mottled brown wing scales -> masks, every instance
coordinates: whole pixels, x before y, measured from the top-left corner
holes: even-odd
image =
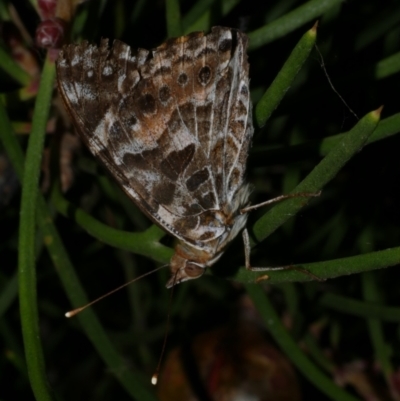
[[[108,48],[107,41],[102,41],[100,48],[86,44],[65,46],[57,64],[58,81],[60,90],[71,116],[91,151],[99,157],[124,189],[148,215],[172,233],[180,237],[169,224],[157,215],[159,204],[148,191],[147,181],[154,183],[162,180],[152,174],[155,169],[152,157],[147,157],[139,152],[157,152],[157,142],[147,126],[147,122],[133,97],[134,91],[140,81],[140,75],[138,69],[148,59],[148,52],[140,49],[137,55],[131,55],[128,46],[116,41],[111,51]],[[148,173],[144,180],[136,180],[133,176],[140,170]],[[134,157],[141,155],[141,170],[136,167]],[[113,139],[118,137],[118,143]]]
[[[247,46],[247,38],[242,35],[242,39],[239,42],[235,54],[235,58],[231,60],[230,64],[240,66],[236,72],[238,84],[231,87],[236,91],[233,94],[233,102],[228,121],[228,126],[225,135],[226,156],[225,163],[225,189],[227,196],[227,203],[230,204],[238,190],[243,184],[247,156],[253,132],[251,103],[249,89],[247,56],[245,51]]]
[[[213,114],[211,132],[213,133],[210,143],[210,159],[212,160],[213,174],[216,185],[217,195],[222,205],[226,203],[226,194],[224,186],[225,176],[224,165],[225,167],[225,139],[227,119],[229,115],[229,108],[230,90],[234,77],[232,73],[232,69],[229,63],[232,58],[233,44],[233,39],[232,34],[236,35],[236,31],[226,31],[220,32],[217,30],[212,32],[215,37],[218,58],[219,69],[216,71],[213,90]]]
[[[205,36],[201,33],[196,33],[186,37],[168,41],[167,45],[162,45],[153,52],[154,65],[149,66],[144,73],[152,77],[161,90],[161,102],[168,103],[173,110],[172,114],[163,113],[164,122],[169,117],[167,124],[167,130],[159,143],[167,155],[162,165],[162,169],[176,184],[175,191],[176,195],[174,201],[167,208],[185,216],[201,212],[210,207],[210,200],[209,192],[213,193],[212,199],[216,198],[211,182],[203,185],[202,190],[205,194],[190,193],[185,183],[188,178],[205,165],[206,159],[203,153],[202,146],[197,136],[196,115],[196,96],[197,92],[194,72],[196,68],[194,64],[194,49],[201,48]],[[175,163],[169,162],[180,154],[191,157],[190,163],[180,164],[180,156]],[[177,170],[169,167],[175,165],[179,166],[183,165],[186,168]],[[219,205],[214,202],[211,206],[216,209]]]
[[[207,37],[201,32],[169,40],[151,52],[141,49],[133,53],[130,47],[116,40],[110,50],[106,39],[102,41],[100,47],[92,46],[84,42],[79,45],[70,45],[64,48],[57,63],[59,89],[71,116],[91,151],[99,157],[126,192],[151,218],[181,240],[202,248],[206,242],[223,235],[227,227],[215,217],[215,212],[224,208],[242,187],[245,162],[252,132],[251,120],[248,116],[251,111],[248,84],[248,67],[245,51],[248,39],[240,32],[216,26]]]
[[[142,78],[151,80],[156,90],[154,96],[160,108],[160,112],[157,116],[161,134],[157,141],[157,146],[163,156],[159,158],[160,163],[157,167],[166,180],[170,180],[168,187],[176,195],[169,197],[171,201],[164,206],[170,211],[179,215],[189,214],[188,208],[193,202],[192,198],[184,199],[186,190],[183,186],[181,178],[190,163],[197,145],[196,139],[186,126],[179,109],[179,97],[184,95],[177,92],[181,87],[177,82],[177,78],[173,71],[178,70],[172,65],[182,53],[183,39],[180,38],[168,41],[168,47],[164,44],[152,52],[153,58],[140,69]],[[158,185],[154,194],[160,193]],[[179,204],[179,199],[185,200]]]
[[[184,205],[187,207],[187,211],[182,211],[182,215],[186,215],[197,214],[202,211],[207,209],[208,204],[203,203],[203,195],[188,191],[186,184],[186,180],[196,172],[200,168],[204,166],[206,160],[202,147],[204,144],[199,141],[196,114],[196,109],[199,101],[196,97],[198,94],[194,73],[196,69],[195,60],[195,50],[204,46],[205,38],[202,33],[194,33],[187,37],[181,38],[174,43],[171,49],[167,49],[163,55],[163,48],[159,55],[162,63],[171,55],[171,62],[172,70],[168,84],[173,94],[173,102],[175,111],[171,118],[170,125],[172,135],[174,128],[178,127],[184,131],[188,138],[187,141],[192,141],[195,147],[195,152],[190,163],[180,176],[178,180],[179,190],[179,196],[176,200],[176,204],[180,203],[179,198],[183,200]],[[213,192],[212,182],[204,183],[202,190],[206,193]],[[211,206],[217,208],[217,203]]]
[[[244,80],[248,81],[247,74],[248,69],[247,60],[243,58],[245,56],[243,52],[244,41],[242,37],[242,40],[238,40],[234,56],[230,61],[229,66],[233,78],[231,84],[228,105],[228,114],[225,119],[226,125],[223,130],[224,136],[224,175],[223,186],[224,198],[227,204],[230,205],[234,196],[242,184],[243,173],[238,169],[245,168],[245,165],[241,166],[237,163],[239,155],[242,153],[247,158],[249,141],[244,141],[246,126],[238,123],[235,127],[233,123],[240,117],[236,114],[242,105],[240,97],[240,87]],[[245,108],[245,113],[252,111],[248,110],[249,104]]]

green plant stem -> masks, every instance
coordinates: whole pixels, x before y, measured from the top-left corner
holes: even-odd
[[[250,161],[252,165],[259,166],[289,163],[293,163],[312,158],[325,156],[349,133],[347,132],[327,137],[321,140],[304,143],[296,145],[274,148],[264,147],[260,146],[251,151]],[[390,137],[400,132],[400,112],[380,121],[374,132],[368,139],[364,145],[368,145],[380,140]]]
[[[254,50],[262,46],[288,34],[308,22],[313,21],[327,11],[328,11],[337,4],[342,2],[344,0],[311,0],[292,11],[287,13],[283,16],[268,24],[248,34],[250,40],[249,43],[249,51]]]
[[[147,230],[141,233],[133,233],[115,229],[97,220],[85,212],[81,209],[75,207],[62,197],[59,189],[56,186],[52,194],[52,201],[58,212],[67,217],[72,218],[83,228],[90,234],[99,240],[112,246],[149,257],[162,263],[167,263],[171,257],[173,253],[171,249],[159,243],[159,240],[166,234],[163,230],[154,225]]]
[[[1,46],[0,49],[0,68],[4,70],[10,76],[23,86],[27,86],[32,80],[28,73],[21,68],[12,58]]]
[[[131,370],[126,364],[123,358],[111,342],[92,309],[89,308],[77,316],[86,334],[96,350],[109,369],[129,394],[136,399],[143,401],[156,401],[155,397],[147,387],[143,385],[144,377],[140,373],[133,374]],[[48,215],[45,204],[42,203],[38,210],[41,223],[40,227],[45,234],[45,243],[55,267],[59,275],[68,297],[74,307],[79,307],[88,303],[88,299],[71,263],[57,231]],[[147,379],[150,387],[150,378]]]
[[[375,74],[375,78],[378,79],[383,79],[400,72],[400,52],[398,52],[380,61],[374,66]]]
[[[323,188],[329,181],[335,177],[338,172],[355,153],[358,152],[372,134],[379,122],[380,110],[371,112],[361,119],[358,123],[314,169],[291,193],[304,193],[302,192],[314,193]],[[303,207],[307,204],[310,198],[294,198],[283,201],[266,213],[254,224],[252,232],[255,239],[259,242],[263,240]]]
[[[29,140],[23,178],[19,233],[19,256],[18,261],[19,283],[19,299],[22,330],[28,373],[31,385],[36,398],[45,401],[53,399],[52,391],[46,379],[44,356],[40,340],[39,325],[39,319],[37,305],[35,259],[35,231],[36,225],[35,216],[37,200],[40,166],[49,109],[51,103],[55,73],[55,65],[47,58],[44,64],[41,81],[35,105],[32,123],[32,130]]]
[[[267,120],[283,98],[308,56],[315,43],[317,35],[317,25],[315,24],[312,29],[308,30],[302,37],[295,47],[287,60],[272,83],[256,106],[255,111],[255,116],[257,124],[260,127],[264,126]]]
[[[291,281],[296,281],[301,282],[314,280],[302,271],[293,270],[297,267],[308,271],[321,279],[335,278],[345,275],[359,273],[392,266],[397,265],[400,259],[400,247],[395,248],[363,254],[355,256],[314,263],[305,263],[296,265],[292,265],[286,270],[279,271],[257,272],[246,270],[244,267],[239,269],[237,274],[232,278],[236,281],[244,283],[250,283],[262,278],[267,274],[269,283],[276,284]]]
[[[180,10],[179,1],[177,0],[166,0],[166,16],[167,30],[167,34],[169,38],[182,36],[182,27]]]
[[[182,24],[184,33],[189,33],[190,31],[190,27],[196,23],[202,16],[216,1],[217,0],[197,0],[193,6],[186,14],[182,19]]]
[[[340,295],[331,293],[328,293],[323,295],[319,302],[322,307],[331,309],[343,313],[364,318],[379,319],[383,321],[394,322],[400,323],[400,307],[392,307],[374,303],[375,302],[367,302],[354,299]],[[400,248],[399,250],[399,257],[400,255]]]
[[[131,396],[146,401],[155,401],[156,399],[149,390],[144,387],[141,380],[132,373],[109,339],[105,331],[92,310],[88,309],[77,317],[79,320],[86,334],[93,344],[98,353],[103,359],[106,365],[116,378]],[[44,235],[44,242],[55,267],[61,279],[62,283],[71,302],[76,308],[87,303],[88,300],[70,261],[69,256],[65,249],[49,214],[44,198],[38,193],[37,216],[37,221]],[[0,103],[0,137],[9,156],[15,170],[21,181],[23,174],[24,156],[16,138],[13,134],[11,124],[5,112],[4,108]],[[49,398],[37,398],[41,400],[46,400]],[[151,236],[156,237],[156,232]]]

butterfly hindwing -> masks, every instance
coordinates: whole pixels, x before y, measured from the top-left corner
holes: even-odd
[[[252,134],[251,111],[246,50],[248,40],[243,33],[227,28],[217,27],[208,35],[198,32],[179,38],[169,40],[151,52],[141,49],[134,51],[118,40],[109,49],[107,40],[103,40],[98,48],[84,43],[64,47],[57,64],[58,85],[65,104],[80,134],[92,152],[98,156],[125,191],[149,217],[178,238],[201,248],[204,241],[209,241],[222,235],[227,227],[214,215],[219,211],[227,209],[242,186],[246,159]]]

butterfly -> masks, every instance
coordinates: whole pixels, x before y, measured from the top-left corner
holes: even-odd
[[[229,243],[243,230],[246,266],[250,268],[249,256],[250,252],[249,238],[245,227],[249,210],[256,207],[249,205],[249,186],[245,179],[245,171],[249,148],[253,134],[252,109],[249,87],[249,68],[247,53],[248,37],[238,30],[224,27],[214,27],[209,35],[199,32],[168,40],[151,51],[142,49],[134,50],[116,39],[110,49],[106,38],[98,47],[85,42],[67,45],[60,53],[56,66],[59,91],[77,131],[92,153],[98,157],[130,198],[152,221],[178,239],[175,251],[169,263],[172,275],[166,287],[199,277],[220,258]]]

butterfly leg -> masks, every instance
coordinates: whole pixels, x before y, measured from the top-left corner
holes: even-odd
[[[286,199],[301,197],[316,197],[320,196],[321,192],[322,191],[317,191],[319,192],[311,193],[298,193],[281,195],[272,199],[270,199],[266,201],[255,205],[251,205],[240,210],[240,213],[243,214],[257,209],[264,206],[279,202]]]
[[[290,269],[291,267],[292,266],[272,267],[252,267],[250,263],[250,254],[251,250],[249,237],[247,229],[245,228],[242,233],[243,240],[244,244],[245,258],[245,266],[247,270],[260,272],[261,271],[272,271]]]
[[[300,272],[309,276],[315,280],[320,281],[324,281],[324,280],[304,269],[300,267],[291,265],[274,267],[255,267],[251,266],[250,261],[250,256],[251,250],[249,237],[247,229],[244,229],[242,233],[243,240],[244,244],[245,258],[245,266],[247,270],[255,272],[271,271],[288,270],[295,270]],[[266,276],[262,279],[267,278]]]

